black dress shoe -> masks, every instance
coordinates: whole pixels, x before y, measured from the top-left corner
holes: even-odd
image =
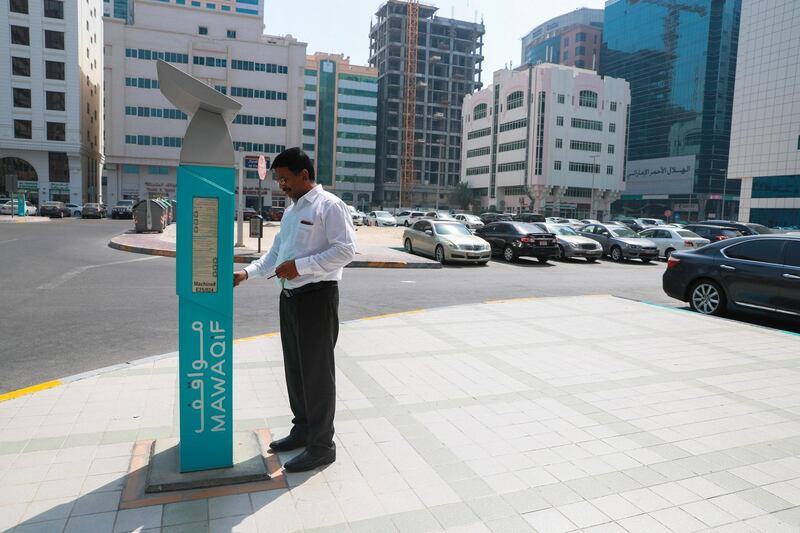
[[[306,446],[306,439],[291,435],[274,441],[270,443],[270,449],[279,452],[285,452],[304,447]]]
[[[315,455],[306,450],[290,460],[284,465],[284,469],[289,472],[302,472],[314,469],[334,462],[336,458],[335,450],[329,452],[324,455]]]

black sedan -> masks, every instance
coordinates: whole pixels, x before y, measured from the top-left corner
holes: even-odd
[[[556,236],[532,224],[511,221],[513,222],[492,222],[477,230],[475,234],[490,243],[493,254],[502,254],[505,260],[512,262],[523,256],[536,257],[540,262],[545,263],[550,259],[557,257],[559,253]]]
[[[772,235],[742,237],[720,241],[692,251],[673,253],[670,257],[662,281],[664,291],[667,295],[690,304],[692,309],[702,314],[720,315],[729,310],[758,311],[788,317],[800,318],[800,236]]]
[[[49,201],[42,203],[39,209],[39,216],[47,216],[51,218],[62,218],[71,216],[71,212],[65,203],[56,201]]]

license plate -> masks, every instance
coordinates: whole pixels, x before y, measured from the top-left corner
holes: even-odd
[[[468,253],[467,256],[469,258],[479,258],[480,256],[479,254],[473,253]]]
[[[540,246],[546,246],[548,245],[548,241],[544,240],[538,240],[540,241],[536,241],[536,244]]]

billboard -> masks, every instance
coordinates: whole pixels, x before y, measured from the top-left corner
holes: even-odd
[[[694,179],[696,164],[696,156],[679,156],[673,157],[631,161],[627,161],[625,177],[626,181],[625,194],[689,194],[693,192]]]

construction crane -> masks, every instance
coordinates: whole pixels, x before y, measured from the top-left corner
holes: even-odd
[[[419,0],[408,0],[407,5],[406,40],[405,84],[403,124],[402,158],[401,162],[400,203],[399,207],[412,207],[412,194],[415,181],[415,169],[414,162],[416,138],[415,136],[416,124],[417,56],[419,15]]]

